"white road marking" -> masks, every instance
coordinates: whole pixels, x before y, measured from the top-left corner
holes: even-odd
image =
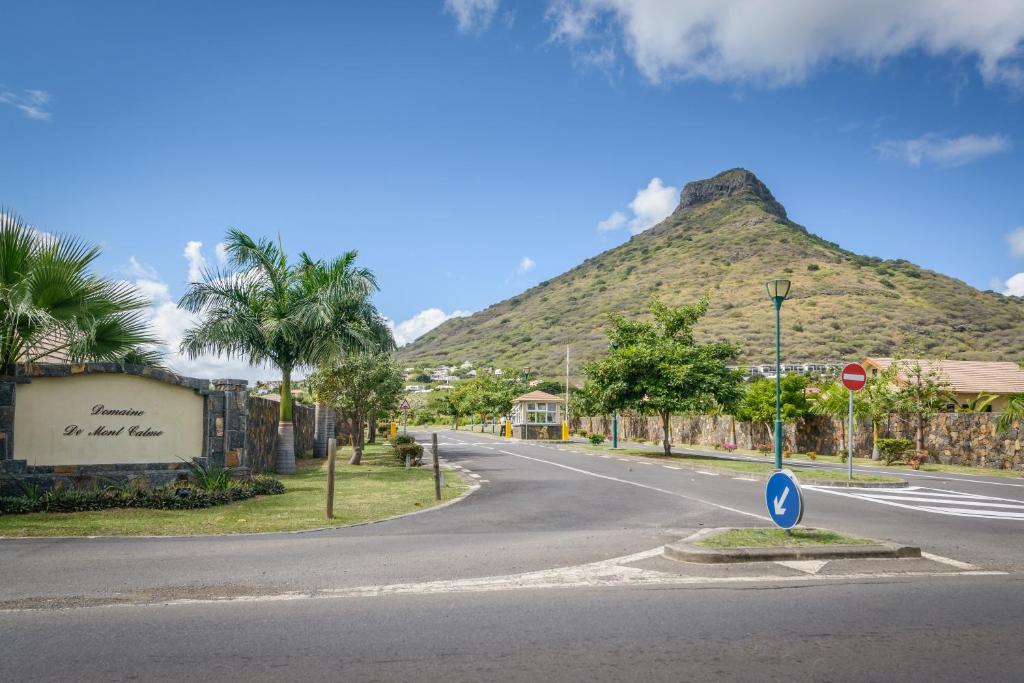
[[[603,459],[611,459],[611,456],[603,455],[598,456]]]
[[[699,474],[711,476],[719,476],[720,473],[707,471],[695,470]]]
[[[817,574],[820,569],[826,565],[829,561],[815,560],[797,560],[793,561],[777,561],[776,564],[797,570],[809,574]]]
[[[474,473],[469,473],[469,477],[470,476],[476,479],[480,479],[482,475]]]
[[[653,463],[645,461],[630,461],[636,464],[645,465],[653,465]]]
[[[682,470],[683,468],[667,465],[662,465],[663,468],[674,470]]]
[[[747,477],[732,477],[733,480],[746,481],[757,481],[756,479]]]
[[[988,519],[1017,520],[1024,520],[1024,501],[987,496],[950,490],[919,487],[910,487],[903,489],[893,489],[881,488],[857,490],[851,489],[838,489],[825,486],[805,485],[804,489],[868,501],[874,503],[942,515]]]
[[[973,570],[977,568],[975,565],[968,563],[922,551],[921,556],[926,559],[958,568],[962,570]]]
[[[542,463],[576,472],[585,475],[642,488],[706,505],[761,520],[770,521],[768,517],[723,505],[702,499],[644,484],[597,473],[567,465],[507,451],[498,451],[509,455],[520,458]]]
[[[490,480],[484,479],[479,479],[479,482],[482,483],[490,483]]]

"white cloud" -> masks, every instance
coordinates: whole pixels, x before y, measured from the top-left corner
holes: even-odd
[[[144,312],[155,336],[162,341],[161,348],[166,354],[166,362],[176,372],[189,376],[212,379],[228,377],[246,379],[252,382],[258,379],[278,379],[281,372],[269,367],[253,367],[241,359],[229,359],[208,354],[195,359],[189,359],[178,352],[184,332],[196,323],[196,318],[190,313],[178,307],[171,295],[169,285],[161,280],[156,270],[132,256],[127,264],[117,269],[130,277],[132,282],[141,294],[150,300],[150,307]],[[191,258],[189,264],[190,271],[193,265]],[[190,244],[202,245],[197,242],[190,242]]]
[[[207,262],[202,252],[203,243],[199,241],[191,240],[187,242],[183,255],[189,263],[187,278],[187,282],[197,282],[202,280],[202,275],[207,266]]]
[[[469,311],[456,310],[449,314],[438,308],[428,308],[418,313],[411,318],[396,325],[392,320],[386,319],[387,323],[393,334],[396,344],[401,347],[411,342],[450,319],[472,315]]]
[[[527,256],[524,256],[521,260],[518,266],[516,271],[518,275],[524,274],[534,268],[536,264],[534,260]]]
[[[678,204],[679,189],[671,186],[666,186],[659,177],[655,177],[643,188],[637,191],[633,199],[628,205],[631,212],[631,217],[617,210],[604,220],[598,223],[597,227],[598,231],[612,231],[627,226],[631,234],[636,235],[652,227],[671,214]]]
[[[220,242],[215,247],[215,255],[219,266],[222,268],[226,267],[228,262],[227,246],[225,242]]]
[[[12,91],[0,91],[0,103],[12,105],[21,111],[26,117],[36,120],[50,120],[53,114],[45,109],[50,99],[50,95],[46,91],[30,89],[24,91],[20,94]]]
[[[635,235],[648,229],[667,217],[678,205],[679,188],[666,186],[660,178],[656,177],[649,182],[646,188],[639,190],[629,205],[635,215],[629,224],[630,232]]]
[[[964,165],[992,155],[1006,152],[1011,149],[1012,143],[1007,136],[1000,134],[985,135],[969,134],[954,138],[948,138],[929,133],[917,138],[901,140],[888,140],[877,144],[876,148],[883,157],[901,160],[913,166],[928,164],[951,167]]]
[[[499,0],[444,0],[444,11],[455,17],[458,30],[463,33],[479,33],[490,27],[498,8]]]
[[[1024,226],[1021,226],[1010,232],[1007,236],[1007,240],[1010,246],[1012,255],[1018,257],[1024,257]]]
[[[1024,273],[1017,273],[1006,280],[1004,287],[1003,293],[1007,295],[1024,296]]]
[[[597,229],[600,231],[610,231],[618,229],[624,226],[628,220],[626,215],[623,212],[616,210],[604,220],[600,221],[597,225]]]
[[[685,79],[705,79],[715,82],[750,82],[771,87],[802,82],[815,70],[833,62],[852,62],[875,66],[886,59],[917,50],[931,56],[973,56],[984,81],[1024,89],[1021,43],[1024,38],[1024,4],[1016,0],[899,0],[831,0],[825,3],[814,0],[690,0],[552,0],[546,16],[552,27],[552,39],[566,43],[576,50],[608,45],[625,51],[644,77],[653,83]]]

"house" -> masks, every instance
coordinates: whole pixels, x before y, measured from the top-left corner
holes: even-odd
[[[926,374],[936,369],[939,375],[951,385],[958,404],[963,407],[975,399],[981,394],[990,394],[998,397],[985,409],[989,412],[1000,412],[1004,409],[1008,396],[1019,393],[1024,393],[1024,372],[1018,364],[1010,361],[1004,362],[910,359],[874,358],[863,358],[862,364],[865,368],[869,377],[877,376],[897,362],[897,382],[908,382],[907,368],[914,367],[919,364]]]
[[[562,440],[563,398],[541,391],[533,391],[514,399],[512,414],[513,436],[517,438],[535,440]]]

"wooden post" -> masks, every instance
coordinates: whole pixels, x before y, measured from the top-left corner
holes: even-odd
[[[437,433],[433,431],[432,436],[432,453],[434,476],[435,497],[439,502],[441,499],[441,479],[439,461]]]
[[[332,437],[327,440],[328,472],[326,514],[327,519],[333,519],[334,515],[335,472],[336,454],[336,438]]]

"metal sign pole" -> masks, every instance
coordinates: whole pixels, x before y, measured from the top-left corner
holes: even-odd
[[[854,391],[849,389],[849,418],[848,441],[847,455],[848,459],[848,479],[853,480],[853,450],[854,438],[853,434],[854,426]]]

